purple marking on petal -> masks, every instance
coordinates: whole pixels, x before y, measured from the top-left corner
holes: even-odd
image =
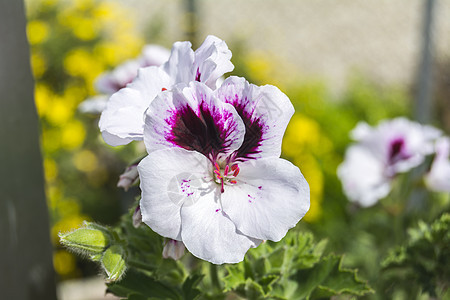
[[[235,94],[233,99],[226,99],[226,101],[234,106],[237,112],[243,121],[245,126],[245,130],[244,140],[241,146],[235,153],[236,160],[255,159],[257,154],[261,152],[260,147],[264,139],[263,135],[266,129],[266,127],[261,118],[253,118],[253,112],[254,108],[252,109],[249,104],[249,100],[246,98],[240,100],[239,95]]]
[[[255,200],[255,198],[249,194],[248,193],[248,197],[251,198],[247,201],[250,203],[252,203],[252,200]]]
[[[174,112],[166,121],[172,130],[166,136],[166,140],[179,147],[189,150],[194,150],[199,152],[210,158],[216,158],[218,154],[228,151],[233,141],[230,136],[237,128],[237,124],[234,120],[233,113],[226,111],[222,111],[216,107],[209,107],[207,103],[202,101],[199,105],[196,113],[190,106],[185,106]]]
[[[215,211],[216,213],[220,211],[222,209],[216,209]]]
[[[196,74],[195,81],[201,82],[201,78],[200,80],[201,77],[201,74],[199,70],[199,68],[197,68]]]
[[[258,186],[258,189],[261,190],[262,190],[262,186]]]
[[[390,142],[389,149],[389,159],[388,157],[389,164],[394,164],[399,161],[402,160],[407,159],[411,156],[405,152],[405,140],[401,137],[394,139]]]

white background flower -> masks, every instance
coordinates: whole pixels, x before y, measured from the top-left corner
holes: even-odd
[[[443,192],[450,192],[450,139],[447,137],[442,137],[436,141],[435,148],[436,153],[429,172],[425,177],[425,182],[428,188],[434,191]]]
[[[169,59],[170,51],[162,46],[156,45],[146,45],[143,49],[141,56],[134,60],[129,60],[120,65],[113,70],[109,72],[104,73],[98,77],[95,83],[95,87],[98,92],[102,94],[85,100],[79,106],[79,110],[84,113],[101,113],[105,108],[109,97],[114,93],[125,87],[137,76],[138,70],[139,68],[153,66],[159,66],[165,63]]]
[[[374,205],[378,200],[387,196],[390,190],[391,183],[396,174],[405,172],[417,166],[423,162],[426,155],[432,153],[434,140],[440,136],[441,132],[433,127],[419,124],[401,117],[382,122],[376,127],[371,127],[363,122],[359,123],[351,133],[352,137],[357,143],[349,147],[346,153],[344,162],[339,167],[337,173],[343,184],[344,191],[350,200],[365,206]]]

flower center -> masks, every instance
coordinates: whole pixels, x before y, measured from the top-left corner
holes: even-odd
[[[226,165],[223,169],[217,162],[215,163],[214,164],[214,170],[213,170],[215,182],[221,185],[221,193],[225,192],[224,191],[224,186],[225,184],[232,185],[237,183],[236,178],[239,173],[240,170],[238,164]]]

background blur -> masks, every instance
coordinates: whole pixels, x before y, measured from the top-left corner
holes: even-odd
[[[226,41],[233,54],[234,75],[244,76],[255,84],[275,84],[288,95],[296,108],[296,112],[287,130],[283,145],[283,156],[300,167],[311,187],[312,207],[305,220],[317,235],[328,237],[337,251],[347,249],[341,237],[347,233],[349,217],[345,198],[335,172],[350,141],[348,133],[360,119],[374,125],[381,119],[402,115],[417,116],[417,101],[427,101],[433,108],[428,116],[430,123],[445,130],[448,136],[450,128],[450,1],[397,0],[343,1],[336,3],[328,1],[234,0],[136,0],[124,1],[102,0],[27,0],[28,33],[33,71],[36,82],[35,95],[42,133],[41,142],[44,159],[46,189],[52,224],[51,235],[54,246],[54,267],[61,280],[98,274],[94,266],[65,251],[58,243],[57,233],[79,227],[84,219],[113,225],[140,193],[136,187],[126,192],[116,187],[118,177],[129,163],[143,155],[145,150],[137,143],[123,147],[111,148],[102,141],[97,126],[99,116],[79,113],[76,106],[88,97],[95,96],[94,81],[101,73],[112,69],[128,59],[136,58],[145,44],[158,44],[169,48],[177,40],[191,40],[195,50],[209,33]],[[434,4],[428,24],[431,29],[427,34],[426,3]],[[425,89],[425,98],[418,100],[421,89]],[[359,266],[349,255],[348,264]],[[369,275],[362,266],[362,275]],[[433,78],[427,88],[427,78]],[[371,244],[365,240],[365,244],[369,249]]]

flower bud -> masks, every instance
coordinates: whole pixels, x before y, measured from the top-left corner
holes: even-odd
[[[101,254],[110,244],[111,240],[111,236],[108,229],[102,226],[92,223],[84,222],[84,227],[75,230],[67,233],[60,233],[59,235],[61,244],[65,245],[71,250],[90,256],[92,260],[99,260]]]
[[[120,175],[119,180],[117,184],[117,187],[121,187],[122,188],[126,191],[133,185],[138,182],[139,177],[137,168],[137,164],[132,164],[134,165],[129,166],[126,168],[124,173]]]
[[[166,259],[170,257],[171,258],[175,260],[179,259],[184,255],[185,251],[185,247],[184,242],[170,239],[165,243],[163,250],[162,256]]]
[[[141,212],[140,205],[138,205],[135,210],[132,217],[133,226],[136,228],[137,228],[141,225],[142,221],[142,216]]]
[[[125,250],[119,245],[113,245],[107,249],[104,253],[101,259],[101,264],[107,275],[107,280],[112,281],[119,281],[124,274],[126,270],[125,256],[126,256]]]

